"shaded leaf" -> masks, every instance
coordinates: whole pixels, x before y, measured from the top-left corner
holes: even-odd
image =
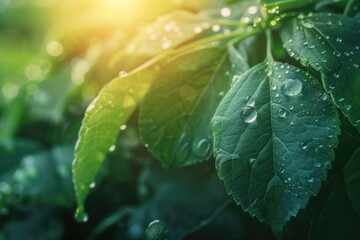
[[[90,189],[90,184],[94,182],[96,175],[104,160],[110,147],[113,145],[118,134],[120,126],[126,123],[126,122],[136,108],[138,104],[142,99],[150,86],[158,69],[157,66],[152,65],[131,73],[122,77],[118,77],[105,86],[99,94],[88,107],[83,120],[75,150],[75,157],[73,165],[73,181],[77,199],[78,207],[77,213],[80,219],[85,217],[83,204]]]
[[[355,152],[350,159],[343,170],[344,172],[345,183],[347,194],[355,210],[360,214],[360,148],[355,151]]]
[[[301,209],[307,205],[310,197],[316,195],[320,188],[320,182],[326,178],[326,170],[331,167],[331,162],[334,158],[333,147],[337,146],[337,134],[339,134],[339,121],[336,110],[315,79],[303,71],[293,66],[279,63],[262,63],[248,70],[229,91],[220,104],[212,121],[212,126],[214,138],[214,148],[216,159],[216,167],[219,177],[223,180],[228,193],[233,195],[235,202],[242,205],[245,211],[270,225],[278,237],[285,223]]]
[[[239,65],[240,70],[243,70],[243,59],[236,61],[238,53],[232,46],[228,50],[226,46],[206,46],[208,47],[193,50],[175,57],[165,65],[150,91],[146,96],[140,108],[140,132],[143,143],[148,147],[151,153],[161,161],[164,166],[168,166],[172,164],[183,165],[187,165],[202,161],[209,158],[212,154],[211,135],[208,128],[211,119],[215,110],[223,96],[228,89],[233,75],[231,72]],[[229,55],[235,64],[231,66]]]
[[[326,91],[329,92],[336,105],[341,108],[342,112],[347,116],[351,123],[359,129],[360,123],[360,46],[359,42],[360,36],[360,25],[357,21],[340,15],[319,13],[310,15],[306,17],[301,16],[296,19],[289,20],[281,31],[281,35],[286,48],[291,56],[293,56],[300,60],[305,65],[309,64],[315,69],[321,72],[323,83]]]
[[[360,233],[360,218],[355,212],[346,196],[345,187],[341,178],[337,182],[332,190],[328,199],[318,216],[313,217],[313,221],[312,226],[309,233],[309,239],[313,240],[322,239],[334,240],[343,239],[357,239]]]

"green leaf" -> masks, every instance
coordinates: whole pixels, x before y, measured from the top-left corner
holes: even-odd
[[[286,48],[290,55],[300,60],[304,65],[308,64],[315,69],[321,72],[323,83],[326,91],[330,93],[334,102],[348,118],[353,125],[360,129],[360,45],[359,41],[360,37],[360,24],[354,20],[335,14],[322,14],[318,13],[305,17],[301,16],[296,19],[289,20],[280,33]]]
[[[106,85],[99,94],[88,107],[79,133],[79,137],[75,149],[75,158],[73,164],[73,181],[78,205],[77,218],[86,220],[86,216],[84,212],[84,202],[90,190],[90,186],[94,181],[98,171],[102,164],[111,146],[113,145],[120,130],[120,126],[126,123],[128,119],[141,101],[148,90],[158,70],[158,65],[150,65],[121,77],[116,78]]]
[[[345,186],[346,186],[347,194],[355,210],[360,214],[360,148],[355,151],[355,152],[344,168]]]
[[[149,240],[165,240],[169,239],[168,236],[168,229],[166,225],[162,222],[158,220],[156,220],[151,222],[146,230],[146,239]]]
[[[155,22],[150,24],[140,31],[138,33],[130,42],[125,52],[127,54],[142,56],[153,56],[165,50],[176,47],[180,44],[190,40],[203,31],[205,29],[201,24],[208,19],[203,15],[196,15],[190,12],[178,10],[157,18]]]
[[[168,166],[172,164],[183,165],[187,165],[202,161],[209,158],[212,154],[211,135],[208,128],[211,119],[215,110],[223,96],[229,88],[232,76],[231,72],[233,71],[230,59],[239,65],[233,64],[234,69],[239,68],[239,71],[243,69],[243,59],[236,61],[238,57],[236,50],[231,46],[228,51],[227,46],[208,46],[204,48],[199,48],[173,58],[163,67],[162,71],[146,96],[140,108],[140,133],[142,141],[149,149],[151,153],[161,161],[164,166]]]
[[[310,197],[316,195],[320,188],[321,181],[325,179],[329,168],[334,157],[333,147],[337,146],[337,136],[339,132],[339,121],[336,110],[315,79],[307,73],[298,68],[286,64],[276,63],[263,63],[255,66],[246,72],[229,91],[220,104],[212,121],[216,167],[219,177],[223,180],[228,193],[233,195],[235,201],[253,216],[270,225],[275,233],[279,237],[284,224],[302,208],[306,206]]]
[[[355,212],[346,196],[345,187],[343,183],[343,178],[339,178],[331,192],[329,197],[327,201],[322,205],[323,207],[319,214],[315,215],[312,219],[312,225],[310,230],[308,239],[312,240],[325,239],[329,240],[348,239],[356,239],[355,236],[359,236],[360,232],[360,217]]]
[[[305,6],[311,3],[312,3],[313,0],[261,0],[261,4],[268,8],[268,9],[272,8],[276,8],[281,10],[281,11],[290,9],[295,8],[297,8]]]

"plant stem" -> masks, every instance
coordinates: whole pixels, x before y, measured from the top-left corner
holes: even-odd
[[[209,217],[204,220],[203,220],[196,226],[182,233],[177,239],[182,239],[186,237],[188,235],[197,231],[211,223],[214,219],[224,211],[230,204],[234,202],[233,199],[229,199],[219,208],[215,211]]]
[[[274,62],[273,56],[272,53],[272,42],[271,31],[269,30],[266,31],[267,49],[267,58],[271,63]]]

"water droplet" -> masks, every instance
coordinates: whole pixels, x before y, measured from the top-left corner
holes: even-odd
[[[186,161],[188,159],[190,152],[190,144],[187,142],[185,142],[177,151],[176,155],[177,161],[178,163],[182,163]]]
[[[209,155],[211,148],[211,141],[208,139],[201,139],[194,147],[193,145],[193,150],[196,155],[201,158],[207,157]]]
[[[288,114],[286,110],[282,108],[280,108],[278,112],[278,116],[281,118],[285,118],[287,115]]]
[[[88,186],[92,189],[94,189],[96,187],[96,183],[94,182],[92,183]]]
[[[303,150],[305,150],[309,147],[308,146],[306,143],[302,142],[301,141],[300,145]]]
[[[234,160],[239,160],[239,156],[236,154],[232,154],[220,149],[220,150],[217,151],[215,163],[216,168],[218,171],[219,176],[221,179],[221,171],[219,171],[225,163]]]
[[[216,24],[212,26],[212,31],[215,32],[219,32],[221,28],[221,26],[217,24]]]
[[[333,55],[337,56],[338,57],[342,56],[341,55],[341,53],[337,51],[333,51]]]
[[[339,76],[339,73],[335,73],[332,75],[336,78],[339,78],[340,74]]]
[[[0,193],[2,193],[7,195],[11,194],[12,190],[11,186],[6,182],[1,182],[0,185]]]
[[[119,73],[119,77],[122,78],[126,77],[127,75],[128,77],[128,72],[124,71],[120,71]]]
[[[313,183],[314,182],[314,178],[310,178],[307,180],[309,183]]]
[[[327,93],[321,93],[320,95],[320,99],[324,101],[328,99],[328,97]]]
[[[115,151],[116,147],[117,146],[113,145],[109,148],[109,152],[111,152]]]
[[[304,20],[301,22],[302,24],[305,28],[310,28],[308,29],[313,28],[314,28],[314,23],[311,19],[307,19],[305,20]]]
[[[337,38],[336,41],[340,43],[342,42],[342,39],[341,38]]]
[[[75,219],[80,222],[84,223],[88,221],[89,217],[87,213],[85,213],[83,208],[77,208],[75,215]]]
[[[282,91],[285,95],[290,96],[296,96],[300,94],[302,90],[303,85],[302,84],[300,80],[296,79],[287,79],[282,85]]]
[[[164,50],[169,49],[171,47],[172,43],[170,40],[166,39],[162,42],[161,46]]]
[[[322,166],[321,165],[320,163],[316,163],[315,166],[316,167],[318,168]]]
[[[241,109],[240,114],[242,120],[247,123],[251,123],[255,121],[257,117],[257,112],[255,108],[256,107],[250,106],[245,106],[245,107]]]
[[[120,126],[120,130],[123,131],[127,129],[127,125],[125,124],[124,124]]]
[[[64,48],[62,44],[56,41],[52,41],[47,44],[46,49],[49,55],[53,56],[54,57],[58,57],[62,55],[64,51]]]
[[[198,26],[194,28],[194,32],[197,33],[201,33],[203,30],[204,29],[200,26]]]
[[[225,17],[229,17],[231,14],[231,9],[226,7],[224,8],[222,8],[220,12],[221,16]]]
[[[253,167],[256,161],[256,159],[255,158],[251,158],[249,161],[251,167]]]

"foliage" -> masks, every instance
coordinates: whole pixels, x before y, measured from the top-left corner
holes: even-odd
[[[0,15],[7,21],[0,21],[0,51],[9,56],[9,60],[0,59],[0,124],[0,210],[4,218],[0,223],[0,239],[22,239],[26,233],[32,239],[90,238],[125,239],[262,239],[266,238],[357,239],[360,234],[359,156],[360,152],[360,4],[352,0],[284,0],[159,1],[148,15],[141,13],[120,21],[116,10],[107,9],[102,13],[97,5],[90,7],[85,0],[75,4],[70,25],[64,15],[68,1],[54,1],[53,5],[42,5],[34,0],[21,6],[9,5]],[[24,20],[19,22],[15,16],[25,12]],[[76,204],[76,219],[84,224],[74,222],[73,209]],[[50,31],[32,31],[52,27]],[[49,14],[38,14],[47,8]],[[84,7],[86,14],[77,14]],[[139,19],[150,23],[138,24]]]

